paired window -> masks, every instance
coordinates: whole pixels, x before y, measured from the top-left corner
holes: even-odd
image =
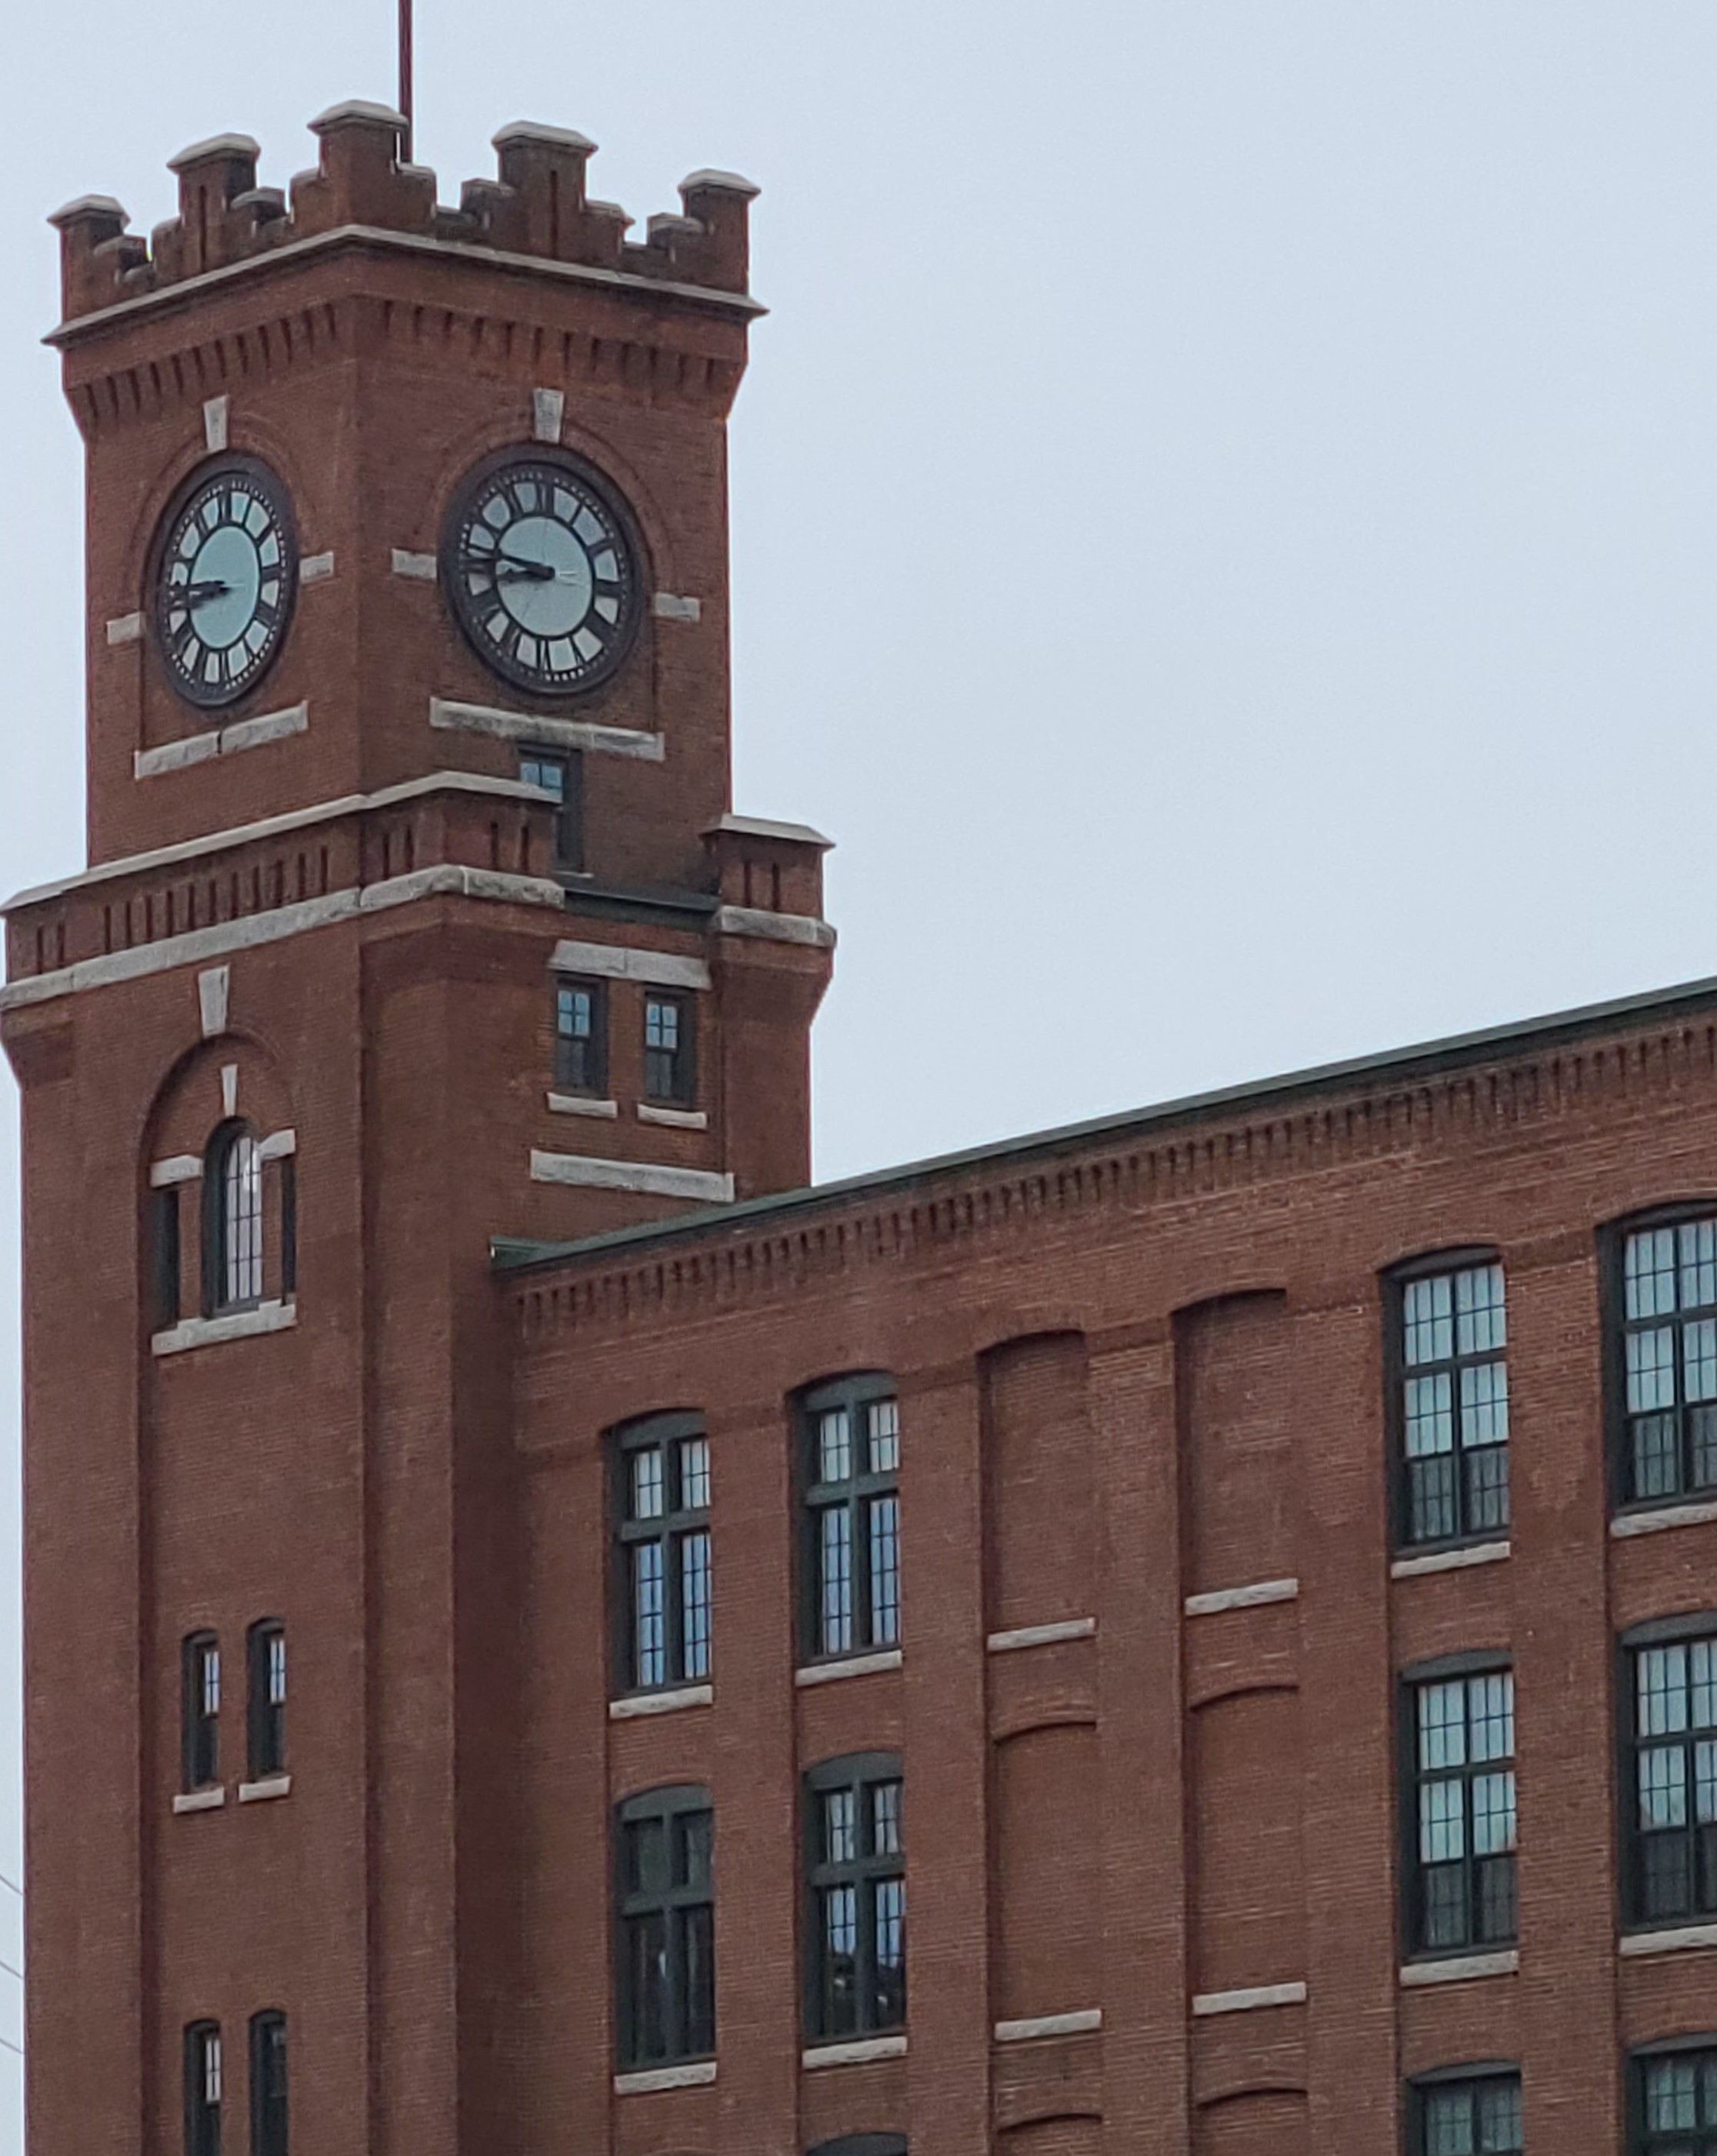
[[[1513,1676],[1506,1667],[1413,1683],[1409,1689],[1412,1774],[1408,1931],[1412,1950],[1423,1953],[1448,1953],[1509,1943],[1516,1936],[1515,1876],[1516,1807]]]
[[[713,1813],[707,1791],[694,1787],[648,1792],[622,1804],[618,1816],[618,2051],[623,2068],[643,2069],[713,2056],[715,2046]]]
[[[803,1563],[806,1645],[812,1657],[832,1657],[898,1646],[901,1635],[900,1466],[900,1430],[899,1405],[890,1378],[870,1375],[812,1390],[800,1403],[806,1544]]]
[[[1704,2039],[1699,2046],[1637,2058],[1633,2064],[1630,2156],[1717,2156],[1717,2046]]]
[[[289,2156],[286,2015],[278,2010],[271,2010],[254,2015],[250,2026],[251,2156]]]
[[[603,1098],[608,1091],[607,985],[600,981],[562,978],[556,986],[555,1077],[557,1088],[563,1093]]]
[[[622,1587],[618,1681],[623,1691],[642,1691],[706,1681],[711,1671],[710,1465],[708,1441],[695,1415],[656,1416],[620,1432],[616,1441],[619,1580]]]
[[[1622,1256],[1623,1437],[1621,1479],[1627,1502],[1648,1502],[1717,1489],[1717,1217],[1643,1228],[1625,1235]]]
[[[249,1125],[234,1121],[220,1126],[210,1144],[204,1170],[206,1304],[211,1315],[254,1307],[263,1298],[264,1264],[263,1162],[259,1142]]]
[[[185,2156],[221,2156],[221,2128],[223,2105],[223,2054],[221,2030],[218,2024],[200,2021],[186,2028],[184,2043]]]
[[[539,787],[553,797],[554,866],[577,872],[583,869],[582,765],[579,755],[529,747],[520,751],[518,775],[523,782]]]
[[[221,1779],[219,1728],[222,1699],[222,1657],[218,1635],[202,1630],[187,1636],[182,1646],[182,1785],[187,1793],[213,1786]],[[248,1682],[247,1753],[249,1779],[256,1782],[285,1771],[286,1645],[284,1626],[278,1620],[267,1619],[252,1626],[247,1636],[246,1671]]]
[[[684,1109],[692,1108],[696,1096],[694,1004],[690,996],[651,991],[644,999],[643,1099],[649,1103]]]
[[[877,1754],[834,1761],[812,1771],[807,1783],[808,1919],[807,2027],[815,2038],[836,2041],[900,2029],[906,2015],[905,1892],[901,1762],[893,1755]]]
[[[286,1640],[284,1625],[270,1619],[251,1626],[247,1640],[249,1725],[248,1731],[249,1779],[254,1783],[285,1772],[285,1712],[287,1692]]]
[[[287,2021],[284,2013],[270,2009],[253,2016],[249,2025],[250,2156],[289,2156],[287,2093]],[[221,2156],[223,2100],[223,2033],[218,2022],[202,2021],[189,2025],[184,2033],[184,2105],[186,2156]]]
[[[1515,2156],[1524,2150],[1520,2078],[1515,2070],[1492,2070],[1422,2083],[1415,2092],[1413,2156]]]
[[[1706,1635],[1638,1646],[1632,1650],[1630,1913],[1634,1921],[1648,1923],[1717,1914],[1717,1624]]]
[[[1398,1404],[1402,1464],[1401,1540],[1407,1545],[1447,1542],[1505,1531],[1509,1523],[1508,1399],[1504,1273],[1501,1265],[1489,1260],[1404,1278],[1398,1283],[1400,1378]]]

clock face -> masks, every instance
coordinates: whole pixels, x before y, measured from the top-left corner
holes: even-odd
[[[289,500],[280,482],[264,467],[249,459],[230,459],[201,475],[168,523],[160,551],[154,598],[154,624],[159,650],[175,689],[189,701],[204,708],[239,701],[258,683],[277,655],[286,635],[298,579],[297,551]]]
[[[597,480],[570,460],[536,455],[513,457],[482,469],[454,505],[443,546],[443,577],[449,603],[467,638],[487,665],[512,685],[544,696],[567,696],[592,688],[610,676],[628,654],[638,624],[638,558],[622,512]]]

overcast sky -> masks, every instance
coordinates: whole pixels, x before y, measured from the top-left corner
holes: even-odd
[[[734,427],[738,807],[817,824],[838,839],[829,901],[843,946],[817,1045],[819,1174],[830,1176],[1235,1081],[1717,972],[1717,880],[1711,841],[1717,579],[1717,9],[1699,0],[866,0],[866,5],[420,0],[419,151],[450,201],[515,117],[577,126],[602,144],[592,183],[643,221],[694,167],[732,167],[758,180],[755,288],[769,305]],[[145,233],[175,206],[166,159],[216,131],[256,135],[271,184],[311,162],[305,122],[336,100],[393,95],[390,0],[299,0],[290,13],[213,0],[15,9],[0,161],[0,640],[7,670],[0,878],[10,890],[79,865],[81,684],[79,452],[38,334],[57,312],[52,208],[86,191],[117,194]],[[15,1460],[15,1173],[8,1138],[0,1172],[6,1463]],[[14,1651],[0,1653],[0,1872],[18,1876]],[[17,1984],[0,1974],[0,2112],[16,2083]],[[17,1958],[16,1902],[0,1887],[0,1961]],[[11,1468],[0,1476],[0,1538],[16,1544]]]

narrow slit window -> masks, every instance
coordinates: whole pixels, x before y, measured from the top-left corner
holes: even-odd
[[[649,993],[644,1003],[644,1100],[653,1104],[690,1110],[695,1102],[694,1008],[690,997]]]
[[[185,2031],[184,2054],[185,2156],[221,2156],[223,2075],[221,2030],[214,2022],[191,2024]]]
[[[607,1001],[604,983],[567,978],[558,982],[556,992],[556,1083],[558,1090],[566,1094],[591,1097],[605,1096],[607,1089]]]
[[[269,1620],[252,1626],[248,1640],[249,1743],[249,1778],[253,1783],[279,1776],[286,1768],[285,1718],[287,1696],[287,1647],[285,1627],[277,1620]]]
[[[250,2025],[251,2156],[290,2156],[288,2099],[288,2026],[285,2014],[272,2009],[254,2015]]]
[[[187,1793],[212,1786],[219,1781],[218,1727],[221,1702],[221,1659],[218,1639],[213,1633],[199,1633],[187,1638],[182,1649],[182,1786]]]
[[[208,1213],[208,1303],[212,1313],[254,1307],[262,1298],[264,1291],[264,1169],[259,1145],[254,1132],[242,1122],[222,1126],[210,1147],[204,1177]]]

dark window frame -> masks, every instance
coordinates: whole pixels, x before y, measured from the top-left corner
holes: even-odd
[[[1490,2061],[1438,2069],[1417,2076],[1408,2084],[1408,2156],[1435,2156],[1427,2139],[1431,2115],[1437,2099],[1458,2089],[1469,2092],[1476,2106],[1487,2092],[1510,2086],[1519,2098],[1522,2092],[1522,2074],[1518,2062]],[[1479,2141],[1476,2131],[1472,2140],[1475,2156],[1495,2156]],[[1524,2135],[1510,2150],[1501,2152],[1499,2156],[1515,2156],[1525,2148]]]
[[[1648,2128],[1647,2092],[1651,2067],[1670,2060],[1691,2058],[1695,2063],[1717,2068],[1717,2032],[1698,2032],[1648,2043],[1632,2049],[1626,2061],[1626,2146],[1628,2156],[1704,2156],[1704,2152],[1717,2150],[1717,2105],[1706,2104],[1713,2119],[1710,2124],[1673,2128],[1653,2136]]]
[[[909,2008],[905,1893],[906,1850],[904,1767],[897,1753],[874,1753],[833,1758],[809,1769],[803,1779],[802,1820],[806,1903],[803,2011],[807,2041],[812,2045],[847,2042],[905,2030]],[[825,1951],[824,1896],[847,1889],[853,1890],[853,1985],[850,2015],[833,2008],[833,1974]],[[877,1948],[877,1888],[899,1885],[903,1949],[898,1971],[898,2012],[891,2013],[884,1999]],[[845,1860],[830,1860],[824,1849],[825,1799],[845,1794],[852,1795],[854,1854]],[[874,1848],[875,1792],[890,1785],[894,1790],[896,1850],[879,1851]]]
[[[1659,1317],[1630,1320],[1627,1316],[1627,1259],[1629,1240],[1635,1236],[1717,1221],[1717,1197],[1687,1199],[1632,1213],[1606,1225],[1600,1237],[1600,1298],[1603,1351],[1603,1378],[1612,1505],[1617,1513],[1646,1512],[1717,1497],[1717,1475],[1704,1483],[1693,1480],[1689,1406],[1713,1403],[1689,1403],[1684,1396],[1682,1346],[1686,1322],[1717,1316],[1717,1306],[1681,1306],[1679,1276],[1675,1310]],[[1637,1495],[1632,1414],[1628,1406],[1627,1339],[1631,1334],[1656,1330],[1666,1319],[1674,1335],[1677,1488],[1667,1492]]]
[[[609,1435],[612,1561],[612,1625],[614,1683],[621,1696],[643,1696],[713,1681],[713,1558],[710,1482],[714,1471],[704,1418],[697,1411],[672,1409],[624,1424]],[[652,1546],[660,1552],[659,1576],[661,1676],[647,1675],[641,1636],[638,1553]],[[633,1518],[634,1462],[653,1450],[661,1452],[661,1512]],[[703,1446],[704,1504],[687,1504],[685,1445]],[[700,1544],[702,1604],[691,1594]],[[701,1666],[696,1651],[700,1639],[694,1618],[701,1607]]]
[[[694,1110],[698,1091],[697,1050],[697,992],[653,987],[646,988],[641,1005],[642,1072],[641,1097],[646,1104],[685,1111]],[[673,1009],[677,1014],[676,1045],[671,1051],[650,1045],[651,1013],[658,1008]],[[660,1075],[667,1058],[665,1081]]]
[[[869,2133],[842,2137],[817,2144],[809,2153],[809,2156],[909,2156],[908,2141],[904,2134],[890,2133]]]
[[[1468,1407],[1460,1398],[1463,1372],[1499,1365],[1503,1373],[1504,1418],[1507,1421],[1507,1267],[1501,1250],[1489,1245],[1471,1245],[1424,1254],[1392,1267],[1383,1276],[1386,1404],[1391,1466],[1392,1533],[1397,1551],[1417,1555],[1508,1539],[1509,1533],[1508,1485],[1509,1449],[1506,1435],[1500,1445],[1468,1445],[1464,1441]],[[1426,1281],[1493,1267],[1502,1272],[1504,1340],[1500,1348],[1459,1353],[1458,1337],[1451,1357],[1412,1365],[1407,1361],[1406,1323],[1411,1289]],[[1409,1455],[1406,1391],[1410,1377],[1433,1377],[1445,1373],[1451,1378],[1452,1450],[1447,1456],[1453,1464],[1452,1498],[1458,1521],[1453,1533],[1416,1536],[1413,1516],[1413,1462]],[[1468,1482],[1468,1461],[1488,1452],[1503,1456],[1501,1522],[1469,1525],[1470,1516],[1479,1508]],[[1458,1312],[1452,1306],[1452,1322],[1458,1323]],[[1452,1286],[1452,1305],[1458,1301],[1458,1290]]]
[[[223,2115],[224,2107],[225,2066],[220,2024],[212,2020],[199,2020],[186,2025],[183,2034],[183,2087],[184,2143],[186,2156],[221,2156]],[[215,2051],[216,2094],[212,2101],[208,2095],[208,2046],[212,2039]]]
[[[604,979],[568,973],[556,974],[554,983],[554,1090],[575,1097],[600,1099],[607,1096],[609,1083],[609,983]],[[591,1033],[584,1038],[563,1033],[561,998],[569,993],[589,996]],[[587,1047],[587,1070],[581,1075],[570,1050],[575,1046]]]
[[[1487,1933],[1480,1922],[1483,1888],[1474,1842],[1473,1783],[1503,1772],[1514,1778],[1518,1795],[1518,1729],[1515,1732],[1516,1748],[1504,1758],[1475,1761],[1470,1757],[1470,1695],[1466,1703],[1465,1764],[1456,1769],[1422,1769],[1420,1763],[1419,1695],[1424,1687],[1506,1675],[1513,1681],[1513,1656],[1507,1650],[1479,1650],[1414,1665],[1402,1671],[1398,1681],[1397,1747],[1401,1846],[1401,1921],[1404,1956],[1413,1963],[1433,1963],[1510,1949],[1518,1944],[1518,1845],[1489,1859],[1493,1864],[1507,1858],[1508,1898],[1515,1919],[1507,1932]],[[1463,1940],[1430,1944],[1421,1843],[1421,1785],[1458,1781],[1463,1787],[1463,1904],[1466,1915]],[[1515,1706],[1510,1690],[1510,1719]]]
[[[223,1676],[218,1635],[213,1630],[203,1628],[186,1635],[181,1647],[181,1789],[187,1794],[220,1785],[220,1715]],[[212,1709],[206,1703],[204,1656],[213,1651],[215,1681],[215,1704]]]
[[[865,1371],[819,1382],[797,1395],[794,1419],[797,1433],[801,1658],[808,1666],[900,1650],[903,1634],[900,1479],[901,1420],[897,1380],[885,1371]],[[847,1572],[846,1614],[852,1630],[850,1645],[827,1645],[832,1584],[825,1561],[828,1550],[825,1514],[843,1516]],[[840,1409],[848,1413],[854,1472],[843,1479],[822,1479],[821,1417]],[[870,1470],[869,1409],[889,1404],[894,1408],[894,1465],[882,1471]],[[879,1580],[892,1581],[892,1599],[878,1600]],[[880,1526],[875,1507],[893,1507]],[[884,1562],[878,1566],[879,1537]]]
[[[1623,1931],[1650,1933],[1717,1918],[1717,1820],[1702,1826],[1697,1819],[1697,1749],[1702,1741],[1717,1743],[1717,1727],[1659,1732],[1655,1738],[1642,1738],[1638,1732],[1638,1656],[1648,1650],[1710,1642],[1717,1650],[1717,1611],[1704,1610],[1650,1620],[1627,1629],[1617,1638],[1615,1697],[1618,1770],[1617,1815],[1619,1917]],[[1689,1772],[1684,1787],[1693,1798],[1686,1825],[1671,1830],[1686,1845],[1685,1869],[1690,1891],[1686,1907],[1648,1913],[1653,1900],[1645,1889],[1646,1835],[1641,1823],[1639,1756],[1643,1750],[1679,1746],[1686,1758]],[[1698,1891],[1702,1845],[1710,1907],[1701,1909]],[[1689,1694],[1694,1690],[1691,1668],[1685,1680]]]
[[[288,2018],[281,2009],[265,2009],[252,2016],[249,2025],[250,2156],[290,2156],[290,2099]]]
[[[286,1627],[283,1620],[270,1618],[258,1620],[249,1628],[246,1639],[248,1780],[254,1783],[277,1778],[287,1772],[285,1717],[290,1669],[286,1659]],[[274,1647],[279,1642],[279,1697],[274,1697],[276,1665]]]
[[[518,749],[518,775],[525,783],[541,783],[529,776],[530,767],[551,767],[559,771],[561,780],[553,817],[553,870],[579,875],[584,872],[584,760],[580,752],[523,741]]]
[[[203,1300],[205,1314],[210,1317],[255,1310],[266,1296],[267,1240],[266,1182],[259,1135],[245,1119],[232,1116],[218,1127],[211,1137],[203,1160]],[[255,1206],[234,1215],[227,1204],[229,1165],[238,1147],[249,1144],[254,1158]],[[241,1292],[228,1293],[233,1265],[242,1264],[254,1281],[241,1284]],[[235,1254],[233,1243],[235,1224],[247,1229],[243,1247]]]
[[[713,2059],[715,2051],[715,1821],[711,1794],[700,1785],[680,1784],[638,1792],[615,1808],[613,1865],[616,2056],[620,2072],[643,2071]],[[628,1876],[633,1828],[659,1826],[671,1862],[677,1868],[682,1821],[705,1820],[705,1877],[643,1887]],[[645,2026],[649,2014],[640,1989],[633,1954],[634,1925],[662,1918],[663,1991],[655,2006],[663,2037],[659,2047],[652,2047]],[[708,1912],[703,1943],[703,1984],[708,1996],[700,2003],[694,1998],[693,1917],[700,1911]],[[700,2013],[706,2018],[706,2028],[696,2026]]]

